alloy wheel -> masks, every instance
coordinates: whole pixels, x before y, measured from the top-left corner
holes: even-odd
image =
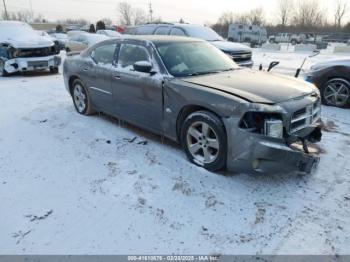
[[[87,104],[85,91],[83,87],[79,84],[76,84],[74,87],[73,94],[74,102],[79,113],[83,113],[86,109],[86,104]]]
[[[350,96],[349,86],[347,85],[345,81],[341,80],[333,80],[335,81],[330,81],[327,85],[324,90],[324,98],[328,105],[343,107],[345,106]]]
[[[208,164],[215,162],[219,155],[220,145],[218,136],[210,125],[204,122],[200,121],[201,122],[195,122],[188,128],[187,133],[187,146],[189,151],[193,158],[201,163]]]

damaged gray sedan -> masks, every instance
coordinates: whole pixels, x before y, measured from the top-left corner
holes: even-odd
[[[205,41],[189,38],[161,36],[141,36],[122,39],[114,39],[101,42],[80,54],[70,56],[65,60],[63,69],[66,88],[71,96],[77,112],[84,115],[89,115],[98,112],[106,113],[158,134],[165,136],[180,143],[190,161],[211,171],[217,171],[225,168],[232,172],[267,173],[285,173],[293,171],[310,173],[319,161],[319,157],[309,153],[308,147],[309,143],[319,142],[321,138],[321,130],[319,124],[321,110],[319,90],[313,85],[291,78],[239,67],[225,54]]]

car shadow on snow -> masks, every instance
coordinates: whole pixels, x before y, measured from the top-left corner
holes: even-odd
[[[164,146],[180,151],[181,157],[186,160],[186,156],[182,149],[181,145],[173,141],[168,138],[161,136],[145,130],[134,125],[104,113],[100,113],[96,116],[128,131],[133,134],[127,141],[132,143],[137,139],[142,141],[137,144],[144,142],[144,145],[147,145],[148,141],[155,143],[159,146]],[[285,182],[289,180],[300,180],[305,181],[312,177],[312,174],[305,174],[297,172],[273,174],[255,174],[233,173],[225,170],[216,172],[212,172],[205,170],[203,170],[209,174],[218,175],[224,177],[233,179],[237,179],[241,178],[245,179],[247,176],[254,181],[254,180],[258,183],[278,183]],[[179,157],[179,155],[174,155],[175,157]],[[323,153],[321,149],[319,153]]]

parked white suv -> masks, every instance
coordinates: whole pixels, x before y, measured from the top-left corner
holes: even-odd
[[[51,73],[58,73],[58,68],[61,62],[61,58],[57,55],[60,51],[58,46],[51,40],[47,37],[40,35],[26,23],[14,21],[0,21],[0,76],[5,76],[17,72],[22,72],[44,70],[50,70]]]

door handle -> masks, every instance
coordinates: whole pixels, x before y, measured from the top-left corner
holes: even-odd
[[[86,72],[90,70],[88,68],[84,68],[83,71]]]
[[[120,80],[121,78],[121,77],[116,75],[116,76],[113,77],[117,80]]]

